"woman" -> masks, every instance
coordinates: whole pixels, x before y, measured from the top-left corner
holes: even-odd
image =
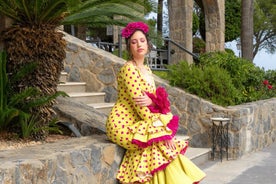
[[[150,68],[144,65],[145,55],[150,51],[151,45],[147,36],[149,28],[144,22],[130,22],[122,31],[122,35],[126,40],[127,48],[130,58],[120,70],[117,77],[118,87],[118,98],[109,116],[106,124],[107,134],[110,140],[126,149],[126,152],[117,175],[117,179],[122,183],[126,184],[135,183],[158,184],[189,184],[198,183],[206,175],[188,159],[184,155],[188,145],[186,141],[177,140],[174,136],[178,128],[178,117],[174,115],[170,112],[170,104],[165,89],[160,87],[156,89],[153,77]]]

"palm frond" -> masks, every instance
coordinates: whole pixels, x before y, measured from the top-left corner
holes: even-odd
[[[12,107],[16,107],[18,106],[23,109],[24,109],[25,105],[26,107],[28,103],[27,102],[28,99],[32,98],[41,94],[39,90],[35,88],[31,87],[24,89],[22,92],[18,93],[12,95],[9,100],[8,105]]]
[[[144,20],[144,16],[147,12],[151,11],[153,6],[151,1],[137,0],[87,0],[82,3],[76,7],[72,7],[70,10],[70,14],[66,17],[62,23],[67,25],[71,24],[96,25],[124,25],[131,20],[133,21]],[[115,16],[120,16],[124,17],[123,19],[115,20],[114,19]]]
[[[59,91],[54,94],[52,95],[47,95],[41,96],[37,98],[35,98],[28,102],[26,107],[31,108],[36,107],[40,107],[48,104],[54,100],[59,96],[68,97],[68,93],[67,95],[66,93],[62,91]]]
[[[16,0],[4,1],[5,0],[1,1],[0,2],[0,12],[4,15],[14,20],[20,20],[20,18],[18,16],[18,11],[17,13],[18,5],[18,4]]]
[[[73,14],[73,15],[66,17],[63,23],[68,24],[93,24],[93,22],[99,22],[99,20],[102,20],[103,24],[105,21],[111,20],[115,21],[112,23],[112,21],[108,23],[116,24],[119,23],[123,21],[126,22],[125,19],[137,20],[144,20],[143,15],[142,13],[136,12],[135,14],[131,8],[123,6],[124,5],[118,5],[117,4],[116,9],[111,6],[109,6],[93,7],[85,11]],[[120,19],[114,20],[114,18],[114,16],[122,16],[125,18],[124,19]]]
[[[15,108],[10,108],[8,107],[2,110],[0,110],[0,130],[4,129],[9,125],[11,121],[20,115],[20,110]]]
[[[52,24],[55,26],[59,25],[64,15],[67,11],[68,7],[68,2],[70,3],[74,1],[75,2],[79,2],[79,0],[68,0],[70,1],[64,0],[11,0],[7,1],[0,1],[0,12],[9,17],[15,20],[16,23],[23,24],[39,25],[46,24]]]

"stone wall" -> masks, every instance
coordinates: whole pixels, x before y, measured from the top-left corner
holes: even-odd
[[[52,143],[44,144],[23,148],[19,150],[1,150],[0,155],[0,184],[117,184],[116,177],[116,172],[121,162],[122,157],[124,153],[123,149],[116,145],[107,141],[105,136],[98,136],[95,135],[78,138],[73,138]]]
[[[212,127],[211,117],[228,117],[231,119],[230,126],[230,143],[229,156],[232,158],[238,158],[245,154],[261,149],[269,145],[275,140],[276,128],[276,99],[254,102],[238,106],[223,108],[225,107],[218,106],[196,96],[190,94],[178,88],[170,86],[167,82],[155,76],[157,85],[162,85],[167,89],[171,103],[171,108],[173,113],[179,115],[180,119],[180,127],[178,133],[187,135],[191,137],[190,145],[194,147],[201,147],[210,148],[212,144],[211,139],[211,125]],[[81,81],[86,82],[89,91],[102,92],[106,92],[106,102],[115,102],[117,93],[116,90],[116,74],[125,61],[111,54],[99,49],[93,47],[86,43],[66,34],[65,38],[68,42],[67,51],[67,56],[65,60],[65,70],[69,75],[69,80],[74,81]]]

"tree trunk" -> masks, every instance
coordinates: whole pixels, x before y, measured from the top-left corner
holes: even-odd
[[[163,0],[158,0],[158,5],[157,20],[157,30],[158,34],[162,35],[163,29]]]
[[[253,62],[253,12],[254,4],[253,0],[242,0],[242,11],[241,30],[241,42],[242,58],[246,59]]]

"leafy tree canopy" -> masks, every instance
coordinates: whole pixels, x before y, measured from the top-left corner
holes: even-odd
[[[255,4],[254,11],[254,42],[255,40],[253,53],[254,57],[257,53],[257,52],[263,49],[264,49],[269,53],[275,53],[276,49],[276,7],[275,0],[257,0]]]
[[[241,16],[241,12],[240,8],[241,4],[239,0],[226,0],[225,3],[225,42],[233,41],[234,40],[238,37],[240,36]]]

